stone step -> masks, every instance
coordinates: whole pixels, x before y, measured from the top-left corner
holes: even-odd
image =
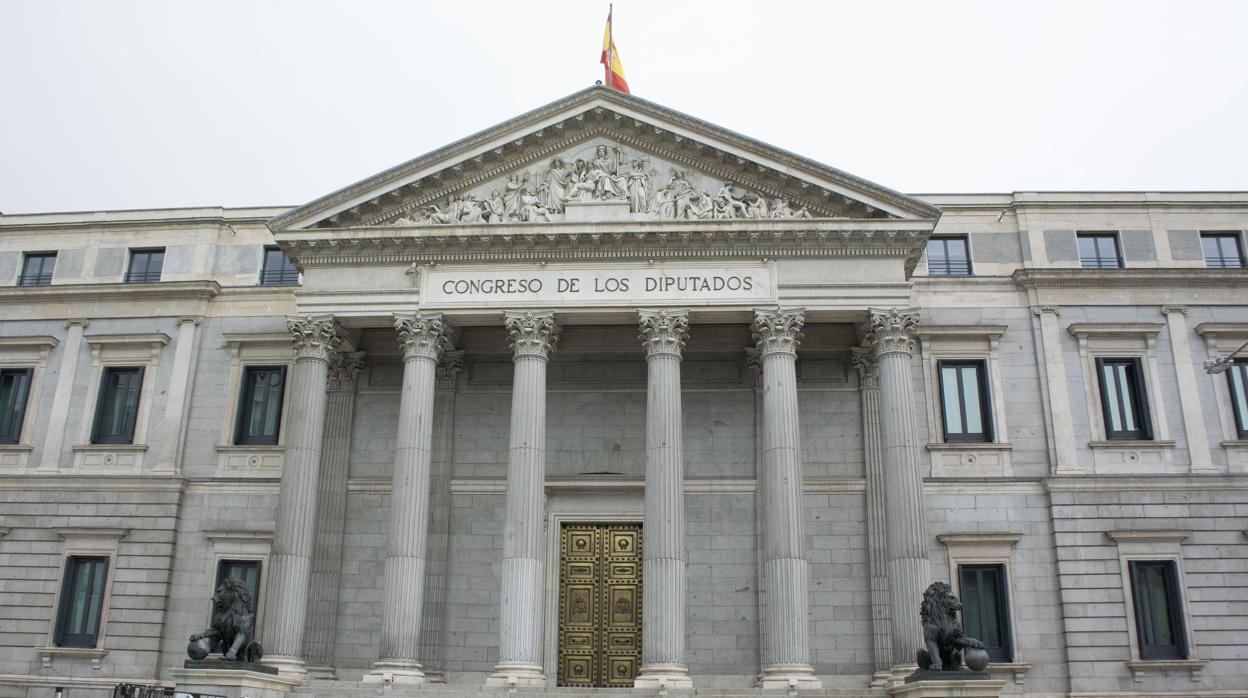
[[[651,689],[605,688],[517,688],[513,690],[466,685],[429,683],[418,686],[387,686],[349,681],[310,680],[291,691],[290,698],[419,698],[424,695],[439,698],[504,698],[511,695],[522,696],[555,695],[564,698],[608,698],[628,696],[701,696],[730,698],[787,696],[786,691],[763,691],[757,688],[707,687],[681,692],[673,691],[663,694]],[[795,694],[807,698],[883,698],[887,694],[881,689],[860,689],[831,688],[811,691],[800,691]]]

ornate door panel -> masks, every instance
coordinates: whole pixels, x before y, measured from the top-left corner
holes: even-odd
[[[559,606],[559,648],[558,685],[573,687],[632,687],[640,665],[641,643],[641,526],[637,524],[565,524],[561,531]]]

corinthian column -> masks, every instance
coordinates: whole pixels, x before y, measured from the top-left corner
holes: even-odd
[[[303,651],[306,611],[314,541],[319,475],[326,402],[326,383],[330,357],[339,340],[333,316],[295,316],[286,322],[294,345],[295,356],[289,395],[286,447],[280,485],[270,572],[266,588],[267,605],[263,639],[266,650],[265,663],[277,666],[282,674],[302,679],[306,674]]]
[[[499,661],[487,685],[545,686],[545,676],[541,661],[541,645],[543,609],[543,515],[545,456],[546,370],[549,354],[556,346],[560,328],[551,313],[506,313],[504,318],[514,355],[514,370],[504,524],[504,556],[501,570],[502,586]]]
[[[680,364],[688,330],[688,310],[643,310],[639,312],[641,337],[648,363],[648,391],[646,425],[646,469],[644,497],[642,666],[634,684],[638,687],[657,688],[662,687],[693,688],[684,661],[686,565],[683,486],[684,470]]]
[[[887,311],[872,311],[870,315],[870,339],[878,363],[880,431],[884,492],[887,570],[891,611],[892,659],[893,666],[914,664],[916,650],[923,645],[919,611],[921,597],[932,576],[928,554],[918,436],[914,415],[914,390],[910,372],[917,313],[892,309]]]
[[[887,540],[886,535],[882,451],[880,434],[879,385],[878,365],[873,351],[866,347],[853,347],[852,359],[859,373],[865,464],[865,483],[869,571],[875,675],[871,686],[883,686],[891,674],[892,659],[887,567]]]
[[[387,554],[384,571],[384,579],[381,658],[364,678],[365,682],[419,684],[426,680],[419,661],[419,642],[426,568],[432,450],[432,428],[436,370],[441,353],[450,347],[449,330],[440,313],[395,314],[395,325],[404,356],[403,382],[391,488]]]
[[[795,363],[805,317],[801,309],[777,309],[773,311],[756,311],[752,329],[763,373],[763,448],[764,476],[761,483],[764,513],[764,577],[768,590],[762,688],[821,688],[809,660],[808,573],[803,524],[803,494]]]

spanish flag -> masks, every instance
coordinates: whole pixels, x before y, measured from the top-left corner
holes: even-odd
[[[612,10],[610,9],[604,33],[602,52],[600,62],[605,66],[605,86],[627,93],[630,92],[624,74],[618,51],[613,41],[612,34]]]

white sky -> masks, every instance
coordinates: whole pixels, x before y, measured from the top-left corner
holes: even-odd
[[[296,205],[590,85],[603,75],[598,60],[607,3],[583,0],[523,2],[170,2],[73,2],[0,0],[0,209],[6,213],[211,205]],[[974,192],[1037,189],[1248,189],[1248,2],[852,2],[616,0],[615,37],[634,94],[905,192]]]

